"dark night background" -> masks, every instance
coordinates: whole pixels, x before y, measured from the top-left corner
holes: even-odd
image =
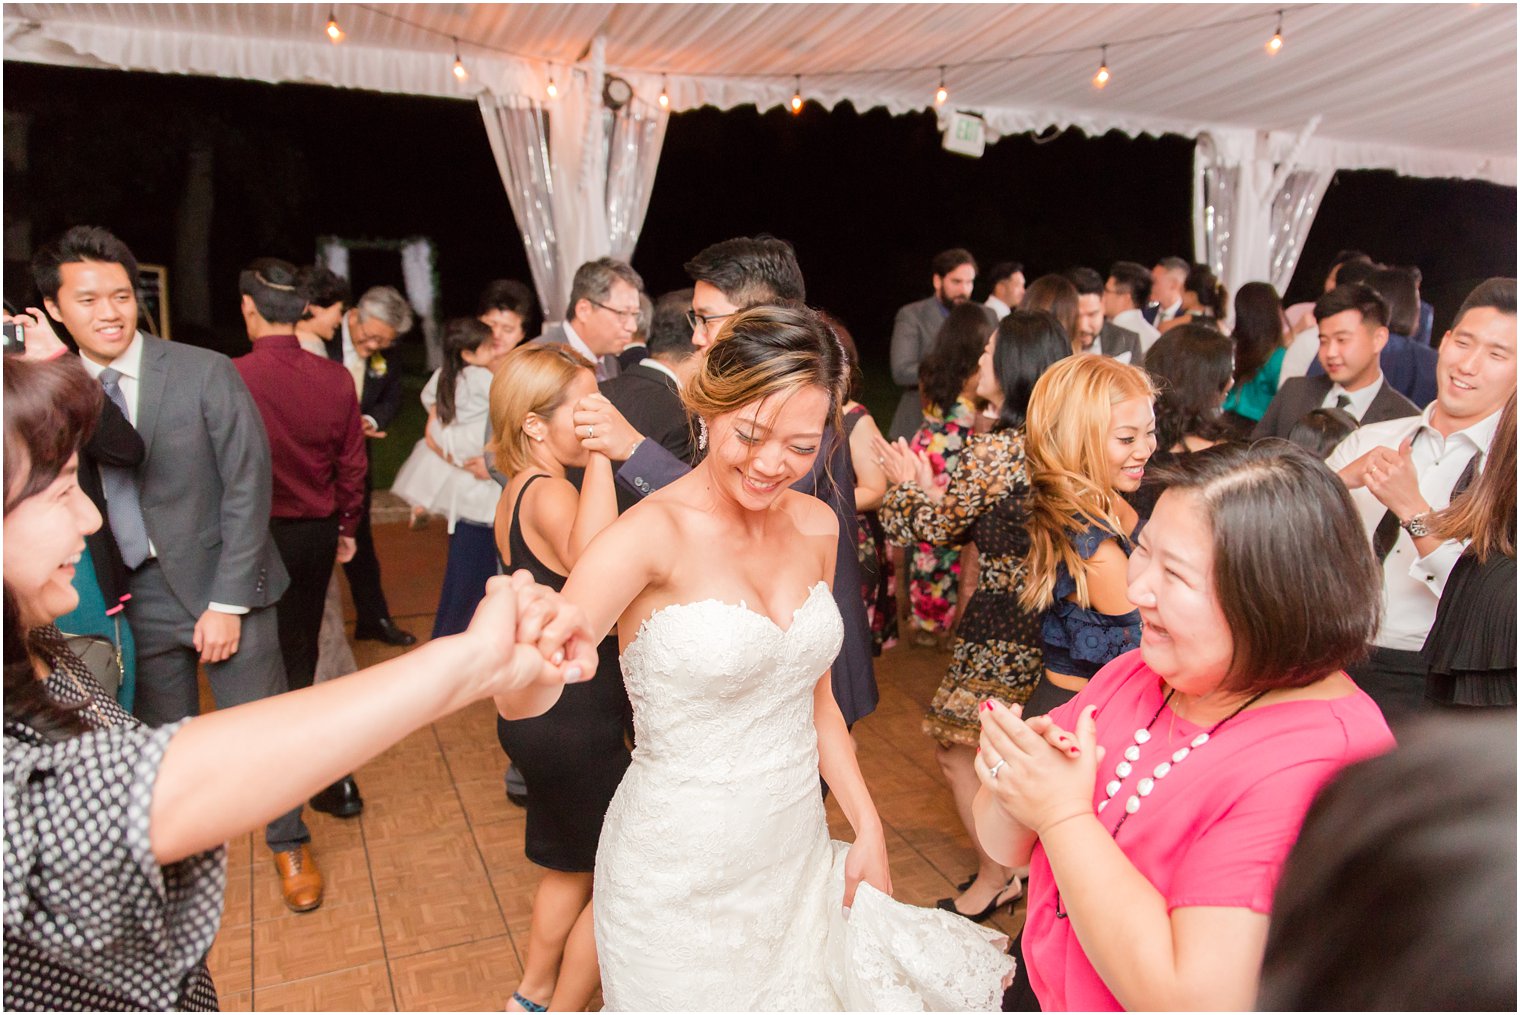
[[[203,333],[174,321],[175,336],[236,354],[246,350],[235,287],[238,268],[261,254],[309,263],[319,235],[377,239],[428,236],[438,249],[440,319],[473,312],[478,291],[493,277],[531,279],[521,241],[474,103],[320,87],[61,68],[11,62],[4,64],[6,134],[4,292],[17,305],[36,299],[24,263],[33,248],[73,223],[105,224],[128,242],[141,261],[174,265],[176,223],[192,141],[213,152],[214,200],[209,242],[212,332]],[[1148,264],[1165,255],[1191,256],[1192,141],[1182,137],[1087,137],[1073,130],[1041,142],[1026,134],[1005,138],[975,160],[943,152],[932,113],[898,117],[842,106],[831,112],[810,104],[802,112],[706,109],[672,115],[649,210],[633,261],[653,295],[688,283],[680,265],[701,247],[729,236],[771,232],[795,243],[813,302],[846,321],[860,345],[877,414],[891,413],[885,353],[895,309],[930,292],[928,258],[946,246],[967,246],[982,262],[1021,260],[1029,278],[1083,263],[1102,270],[1121,257]],[[1312,298],[1335,250],[1354,246],[1385,262],[1420,266],[1440,334],[1466,292],[1483,277],[1516,274],[1516,190],[1478,182],[1400,178],[1389,172],[1341,172],[1326,195],[1286,301]],[[398,256],[356,251],[350,264],[357,291],[375,284],[402,285]],[[403,358],[419,389],[424,368],[419,334],[407,338]],[[386,442],[399,459],[411,445],[407,440]],[[179,301],[171,268],[171,312]]]

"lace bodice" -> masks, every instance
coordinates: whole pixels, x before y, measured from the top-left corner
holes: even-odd
[[[848,920],[842,916],[844,843],[830,843],[819,784],[813,689],[838,652],[844,628],[829,587],[818,582],[784,628],[746,605],[710,600],[664,607],[643,622],[621,659],[637,732],[633,762],[607,812],[597,858],[593,904],[604,995],[608,1010],[829,1010],[891,1007],[995,1010],[1010,963],[988,932],[946,912],[905,907],[864,885]]]

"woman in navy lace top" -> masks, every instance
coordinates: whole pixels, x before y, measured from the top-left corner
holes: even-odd
[[[1141,520],[1119,493],[1137,490],[1156,446],[1153,387],[1145,371],[1102,356],[1075,356],[1052,367],[1034,387],[1027,414],[1026,451],[1030,487],[1027,528],[1031,544],[1021,602],[1026,609],[1043,610],[1042,631],[1044,675],[1023,710],[1026,715],[1039,715],[1074,696],[1105,663],[1139,645],[1140,616],[1127,598],[1127,557]]]

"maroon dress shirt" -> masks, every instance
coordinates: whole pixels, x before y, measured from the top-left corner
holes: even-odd
[[[260,411],[269,440],[272,463],[272,517],[316,519],[337,515],[341,536],[354,536],[363,504],[367,457],[353,378],[341,364],[305,351],[293,335],[270,335],[255,340],[253,352],[233,360]]]

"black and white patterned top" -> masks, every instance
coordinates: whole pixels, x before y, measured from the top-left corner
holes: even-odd
[[[47,686],[64,702],[92,698],[81,713],[91,730],[57,742],[18,722],[4,725],[4,1007],[8,1010],[217,1010],[217,997],[204,960],[218,930],[226,881],[224,850],[220,847],[169,865],[158,864],[149,842],[149,813],[156,776],[166,748],[181,723],[154,729],[144,727],[118,707],[83,668],[58,660]]]

